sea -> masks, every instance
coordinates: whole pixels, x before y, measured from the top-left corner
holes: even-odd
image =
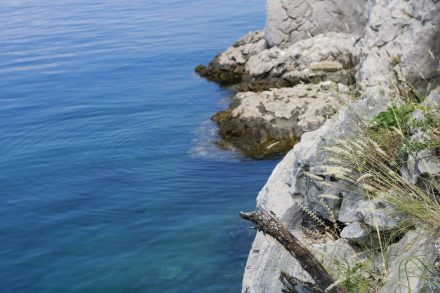
[[[0,0],[0,292],[240,292],[245,262],[256,232],[237,215],[241,211],[254,210],[256,197],[278,160],[250,160],[236,152],[216,148],[217,128],[210,120],[212,114],[227,107],[233,91],[198,77],[194,72],[195,65],[205,64],[247,32],[264,28],[265,0]]]

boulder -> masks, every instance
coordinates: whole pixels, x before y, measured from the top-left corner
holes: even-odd
[[[353,222],[355,223],[351,223],[344,228],[341,232],[340,236],[344,239],[349,240],[348,241],[363,245],[365,245],[369,244],[371,235],[371,228],[366,225],[359,222]]]
[[[334,115],[341,106],[349,102],[350,96],[348,87],[331,82],[324,82],[317,84],[300,84],[290,88],[275,89],[258,93],[250,92],[239,93],[233,97],[233,101],[228,110],[215,114],[212,119],[219,124],[221,136],[224,142],[240,150],[247,155],[256,158],[260,158],[275,155],[288,150],[295,144],[304,132],[315,130],[320,126],[330,117]]]
[[[369,200],[364,200],[360,202],[358,210],[363,218],[363,222],[370,226],[373,229],[378,229],[382,232],[386,231],[390,231],[394,229],[399,228],[403,219],[402,215],[400,215],[388,204],[382,200],[377,198]]]

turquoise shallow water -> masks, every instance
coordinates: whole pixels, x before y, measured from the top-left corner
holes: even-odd
[[[216,148],[209,143],[215,136],[215,127],[208,121],[211,114],[225,106],[230,92],[197,77],[192,70],[198,63],[206,63],[216,54],[246,32],[264,26],[264,0],[162,0],[103,1],[93,0],[2,0],[0,4],[0,204],[0,284],[1,292],[239,292],[246,257],[254,234],[237,216],[239,210],[253,210],[256,196],[277,161],[252,161]]]

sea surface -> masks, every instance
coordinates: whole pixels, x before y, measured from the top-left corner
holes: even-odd
[[[264,26],[265,0],[7,0],[1,0],[0,8],[0,292],[240,292],[244,264],[255,233],[237,216],[240,210],[254,210],[256,197],[277,161],[253,161],[231,152],[217,149],[211,142],[216,139],[216,129],[209,119],[214,112],[227,106],[231,91],[197,77],[192,69],[199,63],[205,63],[247,32]]]

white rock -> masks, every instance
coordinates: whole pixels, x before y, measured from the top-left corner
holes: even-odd
[[[440,160],[438,156],[431,151],[426,149],[419,152],[417,155],[418,160],[417,161],[417,167],[420,174],[429,174],[435,176],[439,174],[440,174]]]
[[[261,51],[260,53],[253,55],[245,65],[245,79],[259,78],[261,77],[266,79],[273,78],[289,79],[289,75],[296,75],[298,80],[303,79],[305,80],[316,75],[316,71],[323,71],[322,79],[327,79],[328,73],[332,73],[346,69],[347,70],[356,67],[359,60],[360,51],[359,46],[355,46],[357,40],[353,35],[338,33],[327,33],[296,42],[286,49],[281,49],[277,47]],[[350,77],[352,83],[354,78]],[[350,74],[346,72],[342,74]],[[295,77],[290,79],[295,80]]]
[[[258,76],[274,71],[277,75],[281,74],[279,67],[285,64],[287,55],[286,52],[276,47],[270,49],[262,51],[262,52],[256,55],[251,57],[246,65],[246,73],[251,76]]]
[[[300,84],[290,88],[272,89],[274,90],[257,93],[249,92],[239,93],[233,98],[239,105],[232,110],[232,116],[242,120],[254,118],[260,118],[273,128],[273,131],[287,132],[291,132],[294,136],[299,137],[305,132],[315,130],[325,122],[329,117],[333,116],[342,105],[347,104],[350,100],[350,95],[344,91],[340,94],[338,84],[331,82],[325,82],[318,84]]]

